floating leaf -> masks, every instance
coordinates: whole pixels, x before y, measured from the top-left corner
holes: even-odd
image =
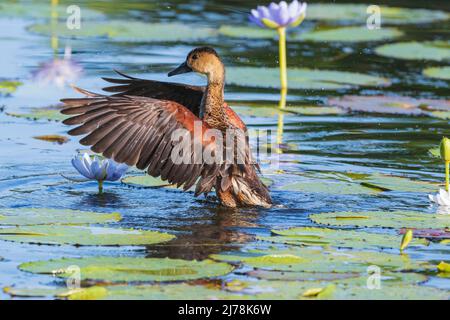
[[[404,34],[397,29],[388,27],[370,30],[365,25],[364,27],[356,26],[350,26],[348,27],[342,27],[322,30],[322,29],[312,31],[298,34],[293,39],[301,40],[319,42],[355,42],[378,41],[400,37]]]
[[[50,225],[51,226],[44,225],[40,226],[25,226],[18,228],[6,228],[0,229],[0,239],[5,240],[20,242],[42,244],[65,244],[81,246],[91,245],[104,246],[129,245],[146,245],[170,241],[175,237],[172,235],[165,233],[132,229],[125,229],[101,227]]]
[[[16,117],[25,118],[33,120],[41,120],[58,121],[62,121],[68,117],[67,115],[64,115],[60,113],[61,108],[58,106],[50,106],[52,107],[38,108],[31,108],[30,107],[29,112],[25,113],[6,112],[7,115]]]
[[[30,26],[29,31],[50,36],[56,31],[57,35],[63,37],[90,38],[88,37],[99,38],[106,38],[115,41],[158,42],[191,42],[197,40],[206,39],[216,34],[215,30],[210,28],[195,26],[191,26],[179,23],[149,23],[137,21],[129,21],[115,20],[104,22],[84,22],[82,29],[68,29],[64,22],[55,27],[50,24],[37,24]]]
[[[35,2],[28,3],[27,2],[25,6],[23,3],[15,3],[11,1],[3,2],[5,3],[0,3],[0,16],[10,18],[14,17],[18,18],[39,19],[49,19],[53,17],[52,12],[55,12],[57,17],[62,21],[66,21],[70,14],[67,11],[68,5],[62,5],[52,6],[47,2],[43,2],[39,3]],[[102,18],[103,14],[97,11],[87,8],[83,5],[82,14],[83,20]]]
[[[375,211],[369,212],[338,212],[314,214],[310,215],[310,219],[317,223],[326,225],[343,226],[377,227],[400,228],[448,228],[450,225],[450,215],[442,215],[430,214],[412,211],[395,211],[391,212]]]
[[[322,250],[299,247],[294,247],[284,250],[256,250],[249,254],[215,254],[210,257],[215,260],[242,263],[250,267],[265,270],[278,271],[324,273],[330,272],[343,273],[361,273],[366,272],[367,267],[371,265],[377,265],[384,270],[395,271],[428,270],[434,267],[425,262],[414,261],[400,255],[391,254],[379,252],[349,251],[339,250],[335,251],[330,249]]]
[[[13,297],[55,297],[59,295],[67,292],[69,290],[66,288],[62,288],[46,286],[44,287],[33,287],[27,288],[7,287],[3,288],[3,292]]]
[[[424,42],[403,42],[383,45],[376,48],[375,52],[380,55],[393,58],[412,60],[430,60],[441,61],[450,59],[450,41],[428,41]]]
[[[277,243],[283,243],[293,245],[318,246],[324,246],[343,247],[360,249],[363,248],[397,248],[401,238],[400,236],[394,235],[375,233],[371,233],[360,231],[331,229],[314,227],[298,227],[282,230],[272,230],[272,233],[279,236],[263,237],[257,237],[257,239]],[[428,242],[424,240],[414,240],[413,245],[426,245]]]
[[[440,158],[440,147],[434,147],[436,148],[432,148],[428,150],[429,154],[433,157],[438,158]]]
[[[97,300],[102,299],[106,297],[108,293],[108,291],[106,288],[98,286],[94,286],[92,287],[79,289],[74,291],[74,292],[68,294],[68,299],[71,300]]]
[[[277,31],[270,29],[266,29],[255,27],[231,26],[233,25],[223,25],[218,30],[219,34],[231,37],[241,38],[256,39],[273,39],[277,38]]]
[[[116,222],[122,219],[119,213],[110,213],[110,214],[64,209],[34,208],[4,208],[0,210],[0,225],[17,225],[21,226],[28,225],[44,225],[55,224],[59,225],[65,224],[76,225],[83,224]]]
[[[328,281],[357,277],[361,275],[358,273],[336,273],[331,271],[329,272],[295,272],[279,271],[263,270],[261,269],[252,270],[246,273],[248,275],[259,279],[270,280],[295,281]]]
[[[329,104],[343,108],[350,111],[386,114],[400,114],[420,116],[435,116],[429,111],[437,110],[450,111],[450,101],[446,100],[430,99],[418,99],[409,97],[393,96],[355,96],[350,95],[336,98],[330,98],[328,101]]]
[[[197,261],[163,258],[145,258],[123,257],[88,257],[84,258],[66,258],[55,260],[30,262],[21,264],[19,268],[24,271],[43,274],[55,274],[59,277],[68,277],[72,274],[66,268],[73,265],[80,267],[81,280],[87,280],[107,282],[134,282],[157,281],[168,281],[189,280],[221,276],[230,272],[234,269],[227,263],[220,263],[209,260]]]
[[[423,72],[424,75],[433,78],[443,79],[446,80],[450,80],[450,66],[445,66],[447,67],[432,67],[424,69]]]
[[[363,186],[376,188],[388,191],[416,192],[419,193],[434,192],[439,189],[439,184],[425,181],[417,180],[413,180],[405,177],[401,177],[379,174],[373,174],[359,180]]]
[[[367,20],[368,14],[367,12],[368,6],[364,4],[333,4],[316,3],[308,5],[307,19],[318,20],[341,21],[347,21],[365,25]],[[380,10],[383,24],[414,24],[445,20],[449,18],[449,16],[445,11],[422,9],[415,9],[395,7],[380,6]]]
[[[146,188],[151,188],[170,187],[174,187],[171,185],[166,181],[161,180],[160,178],[156,178],[148,175],[137,175],[133,176],[127,176],[120,181],[126,185],[133,187]]]
[[[67,137],[59,135],[43,135],[39,136],[35,136],[32,138],[36,139],[51,142],[55,142],[59,144],[63,144],[69,141],[69,140]]]
[[[387,79],[374,76],[357,73],[349,72],[325,70],[301,69],[289,68],[288,73],[289,87],[293,89],[308,89],[327,90],[346,89],[361,86],[385,86],[391,84]],[[228,67],[226,80],[229,84],[250,87],[273,88],[280,88],[279,69],[275,68],[236,67]]]
[[[280,114],[280,113],[288,116],[311,115],[338,115],[346,112],[341,109],[336,107],[318,106],[288,106],[285,108],[281,109],[276,106],[271,107],[261,106],[256,107],[244,106],[237,106],[232,109],[241,115],[253,117],[272,118]]]
[[[400,247],[400,251],[403,251],[409,244],[413,238],[413,233],[411,229],[408,229],[403,236],[401,242]]]
[[[0,81],[0,95],[3,95],[10,94],[16,91],[17,87],[23,84],[19,81],[1,80]]]
[[[369,188],[356,183],[330,180],[320,179],[316,180],[308,180],[300,182],[290,183],[279,188],[282,190],[289,191],[293,191],[307,193],[313,193],[336,194],[375,194],[380,191],[372,188]]]

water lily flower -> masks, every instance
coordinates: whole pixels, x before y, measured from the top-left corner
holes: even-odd
[[[443,189],[441,189],[438,191],[440,192],[435,195],[428,195],[428,196],[430,200],[431,201],[441,206],[450,206],[450,192]]]
[[[286,27],[295,27],[301,24],[306,16],[306,11],[307,5],[305,2],[301,3],[295,0],[288,4],[284,1],[282,1],[278,4],[272,2],[268,7],[264,6],[259,6],[255,9],[252,9],[248,19],[261,27],[265,27],[277,30],[279,35],[279,56],[281,88],[286,90],[287,86],[287,74],[286,51]]]
[[[72,160],[72,164],[79,173],[89,179],[93,180],[97,180],[99,185],[99,193],[102,193],[103,189],[103,181],[116,181],[120,179],[124,174],[129,167],[125,164],[120,164],[110,159],[100,159],[97,155],[92,156],[87,153],[80,154],[79,153]]]
[[[65,53],[63,59],[55,58],[49,61],[42,63],[37,71],[33,73],[33,79],[39,83],[45,85],[53,83],[60,88],[64,87],[66,84],[71,83],[77,80],[83,72],[83,68],[76,62],[71,59],[71,51],[70,47],[66,47]]]

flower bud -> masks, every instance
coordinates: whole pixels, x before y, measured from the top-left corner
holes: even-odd
[[[440,144],[440,152],[441,158],[445,161],[450,161],[450,139],[444,136]]]

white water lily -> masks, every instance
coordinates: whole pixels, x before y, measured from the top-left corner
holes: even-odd
[[[428,196],[430,200],[431,201],[439,205],[440,206],[446,206],[450,207],[450,192],[443,189],[441,189],[438,191],[440,192],[435,195],[428,195]]]
[[[72,160],[72,164],[79,173],[85,177],[92,180],[97,180],[99,183],[99,191],[101,194],[103,185],[103,181],[116,181],[120,179],[125,173],[128,168],[127,164],[120,164],[110,159],[101,159],[97,156],[91,156],[87,153],[80,154],[79,153]]]

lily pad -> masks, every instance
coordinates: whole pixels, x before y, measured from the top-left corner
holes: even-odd
[[[433,229],[428,228],[424,229],[413,229],[413,233],[414,237],[428,238],[433,239],[440,239],[438,240],[446,239],[450,239],[450,229]],[[401,234],[405,234],[410,229],[406,229],[404,228],[399,230],[400,235]]]
[[[436,192],[439,188],[440,184],[424,181],[418,180],[414,180],[404,177],[394,176],[379,174],[373,174],[364,178],[355,181],[360,181],[363,186],[376,188],[388,191],[415,192],[420,193],[432,192]]]
[[[73,265],[80,267],[81,280],[88,280],[104,282],[136,282],[159,281],[170,281],[189,280],[215,277],[224,275],[232,271],[233,267],[226,263],[220,263],[209,260],[200,261],[163,258],[144,258],[122,257],[88,257],[84,258],[64,258],[56,260],[39,261],[24,263],[19,266],[20,270],[42,274],[54,274],[59,277],[65,278],[71,276],[70,271],[66,269]]]
[[[390,248],[397,249],[400,245],[402,237],[397,235],[363,232],[364,231],[341,230],[324,228],[310,227],[298,227],[282,230],[270,230],[277,236],[265,237],[257,237],[257,239],[277,243],[281,243],[293,245],[312,246],[323,246],[342,247],[359,249],[366,248]],[[414,239],[411,244],[414,245],[426,245],[428,242],[422,239]]]
[[[316,3],[308,5],[307,19],[317,20],[338,21],[344,21],[353,22],[361,24],[366,24],[368,15],[367,10],[368,6],[364,4],[319,4]],[[446,20],[450,17],[446,12],[437,10],[419,9],[415,9],[395,7],[379,6],[383,24],[412,24],[423,23]]]
[[[260,279],[267,280],[297,281],[331,281],[335,280],[351,278],[360,276],[360,273],[346,273],[324,272],[321,273],[317,272],[300,272],[278,271],[274,271],[257,269],[247,272],[247,275]]]
[[[351,111],[368,113],[391,114],[397,114],[421,116],[434,116],[430,111],[434,111],[438,110],[445,111],[450,111],[450,101],[446,100],[432,99],[419,99],[410,97],[394,96],[360,96],[349,95],[336,98],[334,97],[329,99],[327,103]]]
[[[433,67],[427,68],[423,70],[423,74],[428,77],[435,78],[439,79],[450,80],[450,66],[445,66],[447,67]]]
[[[0,95],[3,95],[10,94],[16,91],[17,87],[23,84],[19,81],[4,80],[0,80]]]
[[[226,36],[239,38],[256,39],[276,39],[278,35],[276,31],[271,29],[265,29],[254,26],[252,27],[239,26],[227,25],[223,25],[218,29],[219,34]]]
[[[128,186],[140,188],[151,188],[170,187],[174,187],[166,181],[161,180],[160,178],[156,178],[148,175],[135,175],[133,176],[128,176],[122,179],[121,182],[126,185]]]
[[[34,208],[4,208],[0,210],[0,225],[16,225],[20,226],[31,225],[48,225],[52,224],[59,225],[75,225],[97,223],[103,223],[116,222],[122,219],[120,213],[102,213],[64,209]]]
[[[7,115],[15,117],[24,118],[32,120],[40,120],[57,121],[61,121],[65,120],[68,116],[60,113],[61,108],[58,106],[49,106],[51,107],[37,108],[30,108],[27,113],[6,112]]]
[[[394,58],[410,60],[428,60],[441,61],[450,59],[450,41],[428,41],[424,42],[403,42],[383,45],[376,48],[375,51],[378,55]]]
[[[245,116],[254,117],[269,118],[273,118],[281,113],[287,116],[312,115],[310,116],[323,115],[336,115],[343,114],[346,112],[341,109],[336,107],[320,106],[288,106],[285,108],[281,109],[276,106],[271,107],[267,106],[252,107],[248,106],[237,106],[232,109],[239,114]]]
[[[337,181],[333,180],[318,179],[316,180],[309,180],[287,184],[279,188],[282,190],[299,192],[306,193],[318,193],[339,195],[364,194],[375,194],[381,191],[376,189],[363,186],[357,183]]]
[[[323,250],[298,247],[294,247],[284,250],[255,250],[248,254],[216,254],[211,256],[212,259],[222,261],[241,263],[247,266],[258,269],[276,271],[323,273],[335,272],[336,273],[361,273],[366,272],[368,266],[372,265],[376,265],[386,271],[420,271],[433,269],[434,267],[426,262],[412,260],[405,256],[380,252],[332,250],[331,249]]]
[[[424,213],[412,211],[395,211],[391,212],[375,211],[371,211],[369,212],[337,212],[314,214],[310,215],[310,219],[316,223],[327,225],[342,226],[376,227],[399,228],[448,228],[450,225],[450,215],[440,215]]]
[[[4,240],[28,243],[57,245],[64,244],[83,246],[108,246],[131,245],[147,245],[169,241],[175,238],[175,236],[165,233],[132,229],[126,229],[102,227],[76,226],[52,225],[42,225],[40,226],[25,226],[17,228],[4,228],[0,229],[0,239]]]
[[[148,42],[189,42],[208,38],[216,35],[216,30],[210,28],[194,26],[178,23],[148,23],[137,21],[131,21],[113,20],[105,22],[84,22],[82,29],[68,29],[63,22],[54,28],[49,24],[37,24],[33,25],[28,29],[32,32],[49,36],[56,32],[57,35],[63,37],[88,38],[106,38],[113,41]]]
[[[328,29],[321,29],[298,34],[295,35],[294,39],[301,40],[319,42],[355,42],[378,41],[397,38],[402,36],[403,32],[395,28],[391,28],[387,27],[383,28],[370,30],[366,26],[362,27],[358,26],[351,26],[347,27],[343,27]]]
[[[70,14],[71,13],[67,13],[67,9],[68,5],[63,5],[51,6],[49,2],[40,2],[42,3],[34,2],[28,3],[25,5],[22,3],[15,3],[11,1],[6,1],[0,4],[0,16],[5,17],[40,19],[50,19],[52,16],[52,11],[56,13],[58,18],[62,21],[66,21]],[[83,5],[82,12],[82,16],[83,20],[92,19],[102,18],[103,16],[100,12],[87,8]]]
[[[351,72],[324,70],[303,69],[289,68],[288,75],[289,87],[293,89],[305,89],[328,90],[347,89],[362,86],[388,86],[390,83],[387,79],[375,76]],[[275,68],[236,67],[229,67],[227,70],[227,76],[226,80],[229,84],[241,86],[263,88],[280,88],[279,69]]]

